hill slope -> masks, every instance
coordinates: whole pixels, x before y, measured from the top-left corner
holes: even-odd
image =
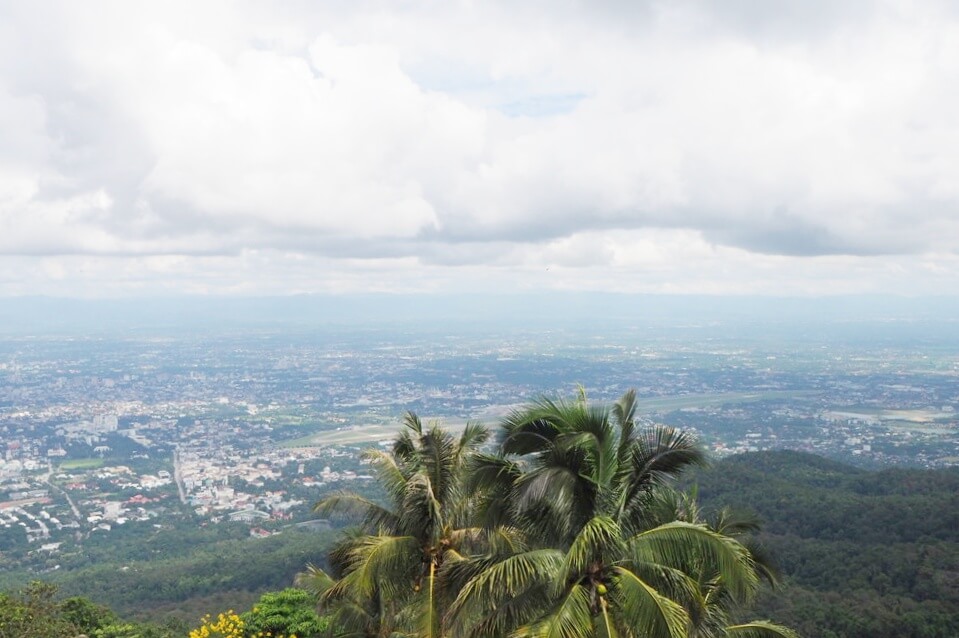
[[[725,459],[694,477],[705,509],[727,505],[757,513],[764,523],[761,538],[779,564],[785,581],[778,591],[763,595],[752,616],[769,617],[800,630],[803,636],[828,638],[959,637],[959,469],[937,470],[888,469],[874,473],[806,454],[786,451],[748,454]]]

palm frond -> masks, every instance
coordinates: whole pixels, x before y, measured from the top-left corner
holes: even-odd
[[[412,411],[406,411],[403,422],[405,427],[418,436],[423,434],[423,427],[422,422],[418,416]]]
[[[623,545],[623,540],[621,530],[617,523],[611,518],[606,516],[597,516],[590,520],[578,533],[565,553],[564,568],[567,580],[583,576],[593,564],[620,555]]]
[[[574,507],[572,500],[577,494],[577,483],[580,476],[564,465],[539,467],[525,473],[515,482],[515,490],[517,499],[516,508],[521,511],[528,508],[536,503],[547,501],[556,508],[562,510],[568,510]]]
[[[403,464],[415,461],[416,453],[416,443],[414,439],[414,434],[417,440],[422,436],[422,423],[418,416],[410,410],[404,416],[404,429],[400,431],[395,440],[391,452],[399,463]]]
[[[521,627],[511,634],[511,638],[592,638],[595,634],[590,602],[590,594],[586,587],[579,585],[574,585],[561,599],[556,607],[537,622],[529,626]]]
[[[630,460],[620,466],[620,474],[618,478],[621,488],[618,495],[618,509],[620,518],[631,519],[642,514],[642,503],[648,493],[655,488],[666,484],[691,465],[704,465],[706,461],[705,455],[693,436],[666,426],[655,426],[637,434],[626,455]]]
[[[538,549],[514,555],[490,564],[462,587],[449,609],[453,627],[460,629],[453,634],[463,633],[470,620],[484,616],[507,601],[535,587],[542,587],[556,581],[561,569],[563,558],[562,552],[550,549]]]
[[[569,429],[564,425],[563,413],[569,409],[567,404],[542,398],[524,409],[511,412],[500,424],[500,451],[507,455],[525,455],[539,452],[548,447],[554,438],[560,433]]]
[[[344,595],[370,597],[379,589],[386,596],[392,597],[402,590],[412,587],[411,574],[415,573],[414,568],[420,561],[420,549],[418,540],[412,536],[368,536],[357,540],[352,548],[346,574],[329,590],[327,597],[335,598]]]
[[[308,563],[305,571],[297,573],[294,578],[294,585],[299,588],[305,590],[318,599],[334,585],[335,581],[321,569],[310,563]]]
[[[707,526],[675,521],[638,534],[627,541],[627,556],[635,563],[645,562],[665,565],[694,573],[705,573],[707,577],[715,576],[721,578],[723,586],[738,600],[748,600],[758,587],[758,580],[749,551],[740,543],[734,539],[709,530]]]
[[[514,506],[513,491],[515,482],[522,475],[522,471],[515,461],[487,454],[478,453],[471,456],[463,468],[466,474],[463,486],[465,493],[470,495],[474,523],[492,529],[510,522]]]
[[[633,460],[635,475],[649,478],[656,481],[677,476],[681,471],[692,465],[706,465],[706,457],[694,436],[690,433],[666,426],[654,426],[645,430],[637,439],[636,454]]]
[[[740,510],[734,510],[728,507],[724,507],[715,513],[709,522],[709,526],[714,530],[725,535],[736,536],[757,532],[760,528],[760,519],[753,513]]]
[[[464,638],[497,638],[508,635],[512,631],[519,627],[525,626],[536,619],[542,617],[548,610],[551,599],[545,586],[535,586],[516,596],[505,601],[494,609],[488,611],[487,615],[472,622],[465,630]]]
[[[774,589],[779,585],[781,575],[775,560],[769,552],[767,548],[754,538],[748,538],[741,541],[749,552],[758,576]]]
[[[726,638],[799,638],[799,634],[790,628],[770,622],[770,621],[762,620],[726,627]]]
[[[639,562],[627,563],[629,569],[635,576],[655,589],[660,594],[681,605],[690,617],[691,624],[698,626],[709,613],[710,608],[695,574],[690,574],[683,570],[655,563]]]
[[[422,540],[428,540],[432,543],[437,540],[436,536],[442,532],[445,524],[445,512],[443,507],[436,497],[430,477],[418,472],[407,483],[400,509],[404,514],[402,518],[402,531],[407,534],[418,537]]]
[[[368,499],[351,492],[342,491],[328,495],[313,505],[313,513],[332,518],[340,518],[345,520],[362,521],[366,527],[373,529],[384,527],[390,529],[394,527],[398,519],[395,513]]]
[[[466,489],[471,492],[486,491],[491,489],[502,490],[510,490],[514,482],[522,473],[518,464],[514,461],[501,456],[482,453],[473,454],[465,465],[466,474],[465,481]]]
[[[458,448],[461,455],[466,452],[474,450],[488,440],[490,434],[488,428],[478,423],[471,421],[467,423],[459,440]]]
[[[609,432],[597,431],[606,428],[606,423],[598,425],[595,429],[591,426],[597,424],[584,424],[582,430],[563,433],[556,438],[555,443],[557,451],[561,452],[566,459],[572,456],[583,458],[583,467],[588,468],[587,472],[581,473],[582,477],[600,488],[609,484],[612,477],[616,472],[618,465],[614,450],[615,439]]]
[[[452,435],[438,426],[433,426],[419,438],[418,459],[419,471],[429,477],[431,488],[436,498],[443,503],[449,502],[456,486],[456,475],[460,468],[457,458],[457,447],[456,442]]]
[[[627,443],[631,438],[628,434],[631,430],[635,422],[636,400],[636,389],[629,389],[612,406],[611,413],[614,419],[622,431],[621,440]]]
[[[370,629],[379,622],[361,605],[351,600],[343,600],[330,609],[331,621],[330,634],[340,638],[349,638],[353,637],[364,638],[370,635]]]
[[[661,594],[629,570],[622,567],[616,567],[609,595],[610,602],[620,623],[631,629],[630,636],[649,638],[684,638],[689,621],[688,615],[680,605]]]
[[[371,465],[377,481],[385,490],[391,501],[395,502],[400,498],[411,470],[407,467],[400,467],[396,456],[389,452],[377,449],[369,449],[363,453],[362,458]]]

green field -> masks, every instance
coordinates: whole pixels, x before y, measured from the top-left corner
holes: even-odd
[[[85,459],[73,459],[64,461],[59,464],[59,469],[64,470],[76,470],[95,469],[104,466],[104,459],[100,458],[87,458]]]
[[[637,403],[639,414],[663,414],[686,408],[703,408],[732,404],[808,396],[818,394],[810,391],[767,391],[763,392],[746,392],[695,394],[639,399]],[[283,441],[280,445],[287,448],[359,444],[393,439],[401,425],[398,418],[395,423],[368,423],[329,430]],[[476,420],[493,429],[498,421],[515,409],[522,407],[521,404],[489,406],[478,412]],[[466,425],[463,419],[448,419],[432,417],[422,417],[425,424],[438,421],[445,427],[453,431],[461,431]]]
[[[348,445],[362,443],[371,443],[382,440],[392,440],[399,430],[400,424],[368,424],[344,427],[337,430],[331,430],[289,440],[282,442],[280,446],[288,448],[336,445]],[[453,431],[461,431],[466,423],[462,421],[449,421],[441,420],[442,425],[447,429]],[[432,419],[424,419],[424,423],[430,423]]]
[[[668,396],[637,400],[637,410],[638,414],[659,413],[666,413],[686,408],[700,408],[720,406],[726,404],[732,404],[781,399],[792,399],[819,394],[813,391],[761,391],[759,392],[739,392],[695,394]]]

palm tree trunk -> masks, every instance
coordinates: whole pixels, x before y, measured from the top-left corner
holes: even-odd
[[[435,568],[436,564],[435,559],[431,559],[430,564],[429,589],[429,610],[428,608],[429,619],[428,634],[429,638],[433,638],[436,624],[434,617],[435,613],[434,604],[434,590]]]

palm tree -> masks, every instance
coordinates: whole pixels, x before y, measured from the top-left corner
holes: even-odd
[[[339,638],[383,638],[404,635],[397,630],[398,611],[395,605],[385,598],[377,588],[372,595],[362,596],[356,592],[344,591],[335,596],[327,595],[336,583],[326,572],[312,564],[308,564],[306,570],[296,575],[294,585],[311,593],[320,603],[321,610],[329,616],[330,622],[327,630],[324,635]]]
[[[362,626],[379,636],[400,635],[419,635],[431,638],[444,635],[444,610],[455,594],[446,587],[448,564],[463,560],[464,555],[490,547],[489,534],[471,524],[472,502],[464,488],[464,470],[471,457],[488,436],[487,429],[468,423],[461,436],[457,437],[436,425],[426,428],[413,412],[405,416],[404,428],[389,451],[371,450],[365,454],[386,494],[389,505],[384,506],[352,493],[339,493],[326,497],[314,506],[314,512],[325,515],[345,514],[361,520],[359,531],[343,540],[331,554],[330,561],[340,578],[323,589],[320,600],[339,614],[354,619],[349,625],[355,628]]]
[[[584,394],[574,403],[544,399],[508,417],[502,425],[498,454],[475,457],[470,487],[483,496],[477,512],[490,530],[503,525],[524,531],[528,543],[517,551],[492,553],[462,561],[454,570],[468,577],[450,608],[450,621],[456,636],[492,636],[580,638],[599,636],[686,638],[692,614],[705,607],[697,577],[702,572],[683,569],[704,563],[733,600],[746,599],[759,582],[750,553],[741,543],[702,524],[677,521],[651,526],[646,512],[657,492],[689,465],[703,463],[703,454],[690,436],[667,427],[637,426],[635,392],[629,391],[610,408],[587,405]]]
[[[704,516],[696,500],[698,490],[694,487],[690,492],[681,492],[674,490],[657,490],[648,510],[647,519],[652,525],[678,520],[690,523],[703,523],[712,531],[736,539],[749,551],[757,577],[774,587],[778,584],[779,576],[777,569],[763,548],[751,536],[760,530],[759,520],[750,514],[724,507],[710,517]],[[740,602],[729,594],[722,579],[712,572],[707,562],[697,559],[685,567],[687,572],[697,573],[696,579],[700,588],[699,598],[704,604],[692,614],[688,634],[688,638],[798,638],[798,634],[790,628],[765,620],[755,620],[744,623],[732,622],[733,613],[738,610]]]

